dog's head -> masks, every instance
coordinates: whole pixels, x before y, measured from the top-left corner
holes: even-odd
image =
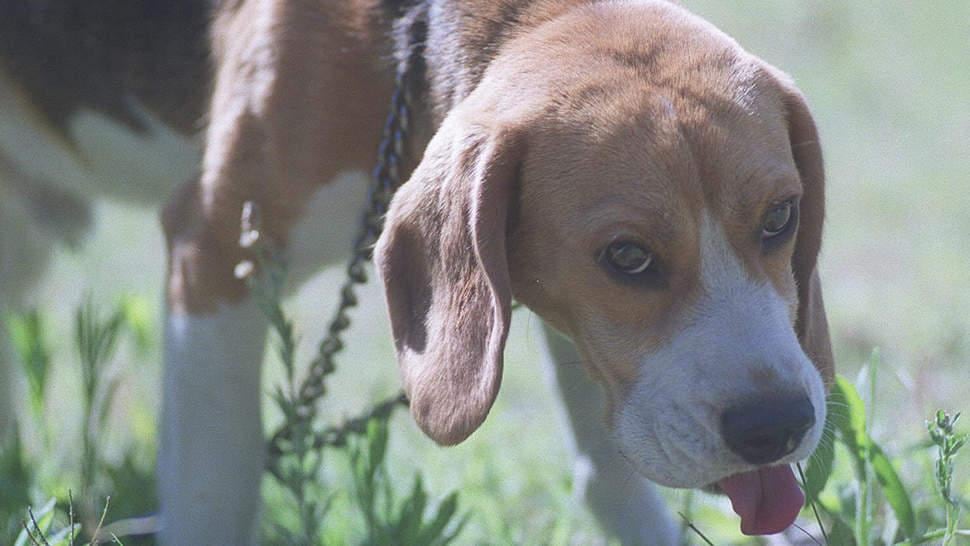
[[[424,431],[441,444],[459,443],[482,423],[497,393],[513,295],[576,343],[592,375],[604,385],[610,402],[608,421],[621,451],[644,476],[675,488],[718,485],[730,495],[750,532],[773,532],[794,506],[794,482],[784,464],[807,457],[819,440],[825,418],[825,383],[832,377],[832,359],[816,267],[824,208],[822,158],[815,126],[804,100],[788,78],[742,50],[726,36],[681,10],[659,4],[610,3],[580,9],[511,42],[491,65],[477,89],[446,118],[414,174],[395,197],[376,256],[386,291],[399,360],[413,414]],[[788,507],[762,513],[754,488],[781,489],[777,502]]]

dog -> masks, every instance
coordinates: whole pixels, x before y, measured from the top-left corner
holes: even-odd
[[[169,256],[159,482],[165,544],[243,544],[255,541],[264,453],[259,380],[266,325],[233,268],[250,257],[239,243],[242,204],[255,202],[262,214],[264,234],[284,248],[295,287],[324,265],[344,260],[366,199],[366,172],[374,158],[397,64],[411,45],[406,29],[421,28],[420,87],[412,143],[420,159],[391,204],[374,259],[385,293],[401,377],[416,424],[439,445],[459,444],[483,423],[499,389],[513,298],[544,320],[548,361],[560,386],[578,465],[587,478],[578,485],[605,531],[628,544],[676,544],[678,532],[651,483],[719,491],[729,496],[746,534],[778,533],[793,521],[803,501],[789,465],[810,455],[822,433],[833,363],[817,266],[824,213],[824,173],[819,137],[806,101],[789,78],[683,7],[659,0],[346,0],[342,1],[228,0],[165,4],[147,0],[77,4],[58,0],[4,4],[0,50],[0,274],[4,309],[21,306],[55,241],[77,242],[89,221],[88,202],[108,196],[149,204],[168,200],[161,215]],[[10,395],[0,413],[10,428]]]

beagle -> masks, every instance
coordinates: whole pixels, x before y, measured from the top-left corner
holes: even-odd
[[[401,376],[418,426],[440,445],[461,443],[483,423],[499,390],[513,298],[540,316],[547,327],[547,358],[560,385],[586,497],[603,528],[627,544],[676,544],[677,530],[650,481],[670,487],[718,490],[729,497],[745,534],[775,534],[790,525],[804,502],[789,465],[809,456],[821,437],[833,362],[816,264],[822,236],[824,181],[819,137],[804,98],[786,75],[745,51],[721,31],[673,3],[656,0],[344,0],[336,3],[275,0],[85,3],[56,0],[7,6],[0,28],[0,265],[2,306],[20,306],[54,239],[74,240],[86,220],[87,200],[99,195],[153,203],[173,192],[162,215],[169,259],[159,482],[166,544],[243,544],[255,541],[263,451],[259,380],[266,325],[232,269],[248,256],[238,243],[240,210],[247,200],[260,206],[264,232],[284,248],[296,286],[323,265],[344,259],[365,201],[367,170],[374,156],[405,28],[422,27],[422,83],[414,147],[420,160],[392,203],[374,257],[385,292]]]

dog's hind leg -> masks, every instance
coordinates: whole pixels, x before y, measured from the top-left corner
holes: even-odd
[[[575,473],[574,480],[576,493],[584,499],[604,530],[627,545],[672,546],[678,544],[678,528],[673,521],[663,499],[656,490],[655,486],[637,474],[616,448],[606,425],[605,398],[601,386],[592,381],[582,363],[582,359],[571,342],[548,326],[544,326],[546,345],[544,360],[564,403],[565,417],[572,434],[571,448],[575,457]]]

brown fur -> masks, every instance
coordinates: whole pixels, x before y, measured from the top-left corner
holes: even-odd
[[[241,208],[245,201],[254,201],[262,212],[264,234],[284,246],[290,228],[296,222],[309,195],[345,170],[370,168],[390,90],[390,51],[384,37],[391,30],[373,1],[362,0],[327,4],[251,0],[225,3],[218,12],[212,30],[212,48],[216,70],[202,174],[179,191],[162,214],[170,252],[168,289],[170,308],[198,313],[214,311],[219,302],[239,300],[245,293],[243,283],[232,276],[235,264],[247,257],[239,246]]]

